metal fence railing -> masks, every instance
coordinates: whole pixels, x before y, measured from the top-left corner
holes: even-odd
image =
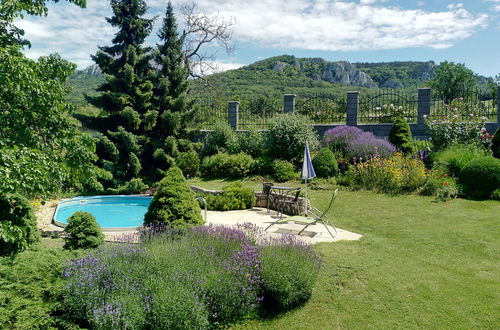
[[[243,100],[240,101],[239,112],[239,118],[238,129],[243,130],[255,129],[260,130],[264,130],[268,128],[270,119],[275,115],[279,113],[283,113],[283,104],[282,100],[271,99],[269,98],[260,97],[255,99]]]
[[[430,117],[434,119],[455,118],[462,120],[469,120],[472,118],[480,119],[481,121],[492,122],[496,121],[497,113],[497,91],[464,90],[462,91],[456,91],[443,95],[443,93],[431,92],[431,102]]]
[[[306,116],[316,124],[346,123],[346,98],[333,95],[323,94],[319,94],[309,98],[299,98],[296,103],[295,110],[298,113]]]
[[[217,99],[196,99],[193,106],[197,109],[195,117],[193,121],[194,128],[204,130],[213,130],[217,122],[228,122],[228,104],[227,100]]]
[[[403,117],[408,123],[416,122],[418,118],[418,96],[415,94],[410,94],[403,91],[396,90],[382,89],[369,93],[365,93],[360,95],[358,118],[359,123],[379,124],[382,123],[392,123],[398,117]]]

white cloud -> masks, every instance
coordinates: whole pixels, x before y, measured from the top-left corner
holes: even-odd
[[[342,0],[263,0],[247,1],[225,0],[197,0],[198,7],[209,14],[218,14],[224,17],[235,17],[236,23],[233,28],[236,42],[247,42],[262,47],[292,49],[335,51],[381,50],[414,47],[427,47],[437,49],[450,47],[456,42],[469,37],[487,25],[488,18],[487,14],[473,14],[465,9],[461,4],[449,6],[445,11],[431,11],[420,9],[405,9],[392,5],[384,4],[385,0],[361,0],[357,2]],[[33,49],[27,51],[30,57],[34,54],[58,52],[64,57],[82,66],[92,64],[89,55],[95,53],[98,46],[110,45],[115,31],[104,19],[112,14],[108,2],[101,0],[87,0],[87,9],[81,9],[76,6],[62,3],[50,5],[49,16],[42,18],[27,18],[19,23],[26,31],[26,35],[33,45]],[[156,26],[158,26],[164,14],[166,4],[166,0],[148,0],[148,4],[151,8],[148,16],[159,15]],[[174,0],[174,6],[189,4],[193,0]],[[496,3],[500,6],[499,0],[490,0]]]
[[[488,2],[492,2],[493,4],[492,8],[495,12],[496,11],[500,12],[500,0],[487,0]]]

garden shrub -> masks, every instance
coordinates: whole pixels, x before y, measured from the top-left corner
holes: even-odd
[[[268,156],[264,155],[264,156],[256,158],[254,161],[251,172],[254,174],[261,175],[269,175],[273,173],[273,159]]]
[[[486,156],[485,150],[479,145],[475,143],[470,143],[468,144],[453,144],[445,148],[445,149],[432,154],[431,158],[435,166],[445,166],[448,170],[451,175],[458,177],[461,171],[465,166],[469,162],[474,159]]]
[[[237,133],[237,148],[236,152],[242,152],[250,155],[253,157],[257,157],[261,156],[264,152],[264,136],[261,132],[254,130],[250,130],[246,131]]]
[[[306,300],[310,296],[321,262],[311,248],[290,236],[279,239],[266,239],[262,230],[250,224],[243,224],[235,227],[213,226],[202,226],[190,229],[180,236],[169,233],[147,235],[148,239],[135,244],[120,244],[105,246],[85,256],[69,262],[63,272],[66,283],[63,294],[63,303],[70,315],[83,323],[87,322],[93,328],[101,329],[114,328],[157,328],[192,329],[223,328],[257,315],[262,299],[261,292],[265,293],[266,300],[279,302],[279,307],[286,310]]]
[[[230,184],[223,187],[223,192],[217,195],[207,194],[204,196],[207,202],[207,208],[210,210],[226,211],[231,210],[237,210],[248,209],[252,208],[255,204],[256,200],[255,195],[252,189],[243,187],[241,183],[236,182],[231,184]]]
[[[143,181],[141,178],[134,178],[129,181],[125,183],[117,188],[109,188],[108,191],[111,194],[138,194],[148,189],[148,187]]]
[[[435,200],[445,201],[456,197],[459,195],[459,191],[457,183],[455,179],[447,174],[447,170],[442,168],[438,166],[430,171],[428,175],[424,185],[420,191],[420,195],[433,196],[437,199]]]
[[[338,173],[338,165],[334,155],[332,151],[328,148],[322,148],[316,155],[313,159],[312,162],[316,175],[320,178],[328,178],[334,176]]]
[[[396,148],[404,153],[409,153],[413,151],[412,142],[412,136],[410,128],[406,120],[401,117],[397,117],[392,126],[390,132],[389,136],[389,140]]]
[[[187,183],[181,171],[178,167],[172,167],[167,172],[165,178],[162,179],[147,211],[144,220],[144,224],[164,223],[176,228],[199,225],[203,224],[200,207],[195,199],[195,195]]]
[[[61,276],[65,264],[68,259],[76,256],[74,252],[58,249],[44,247],[40,244],[18,254],[13,258],[0,258],[0,329],[72,329],[77,327],[64,317],[64,312],[61,300],[61,294],[64,288],[64,282]]]
[[[310,298],[314,284],[317,278],[321,263],[312,250],[311,247],[291,235],[283,235],[278,239],[271,240],[261,248],[262,262],[262,284],[265,302],[268,306],[276,308],[281,311],[290,309],[297,306]]]
[[[151,300],[154,302],[149,313],[147,323],[150,329],[205,329],[209,328],[209,323],[208,318],[209,314],[207,309],[199,297],[197,297],[191,289],[175,282],[169,282],[170,285],[160,286],[152,294]]]
[[[184,175],[188,177],[193,177],[197,176],[200,170],[200,159],[198,154],[194,151],[182,152],[175,161],[177,166],[181,169]]]
[[[314,132],[311,121],[307,117],[296,114],[279,114],[271,119],[269,128],[266,134],[265,142],[267,154],[274,159],[280,159],[290,161],[299,161],[303,157],[305,143],[308,142],[311,149],[315,149],[318,144],[317,134]]]
[[[363,163],[358,164],[354,176],[354,184],[359,188],[384,192],[389,193],[400,193],[413,191],[423,186],[426,179],[425,167],[422,161],[419,159],[403,156],[401,153],[397,153],[387,159],[381,158],[373,158]]]
[[[217,153],[217,154],[207,157],[203,160],[201,168],[202,174],[206,176],[223,177],[243,177],[247,175],[252,171],[254,162],[253,158],[249,155],[242,153],[232,155],[224,153]]]
[[[485,198],[490,198],[494,190],[499,189],[500,187],[500,159],[488,156],[488,157],[475,158],[466,164],[459,174],[459,183],[463,185],[464,191],[465,194],[472,197]]]
[[[324,133],[323,138],[322,145],[326,146],[332,150],[332,151],[337,152],[344,154],[346,153],[348,145],[350,144],[352,140],[363,133],[363,131],[357,127],[351,126],[342,125],[328,130]]]
[[[213,155],[219,153],[231,153],[237,146],[238,142],[238,138],[236,132],[232,130],[228,123],[220,121],[216,123],[213,131],[208,133],[205,139],[203,151],[203,154],[208,156]]]
[[[293,164],[284,160],[275,160],[272,165],[273,169],[273,176],[276,181],[281,182],[289,181],[298,178],[298,176],[297,172],[296,172]]]
[[[375,137],[372,132],[364,132],[353,139],[351,141],[347,147],[346,154],[350,159],[356,158],[358,160],[366,160],[375,157],[387,157],[393,154],[397,150],[392,144],[385,140],[380,138]]]
[[[88,212],[78,211],[68,218],[68,223],[64,230],[64,231],[70,235],[64,239],[65,243],[64,248],[69,250],[80,249],[91,249],[96,248],[104,242],[104,236],[94,216]]]
[[[493,153],[493,157],[498,158],[500,158],[500,128],[497,128],[493,137],[491,141],[492,143],[491,148]]]
[[[0,194],[0,256],[12,255],[25,249],[40,239],[40,234],[37,228],[37,221],[32,207],[28,200],[19,194]]]
[[[493,192],[491,197],[492,199],[500,201],[500,187],[499,189],[495,189]]]
[[[474,114],[474,109],[471,109],[469,104],[462,99],[454,99],[449,105],[445,105],[447,112],[446,116],[439,118],[426,118],[425,122],[427,131],[432,139],[433,146],[437,150],[441,150],[454,143],[470,143],[477,140],[477,134],[484,125],[485,118]]]

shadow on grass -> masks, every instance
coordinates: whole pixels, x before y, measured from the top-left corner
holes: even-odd
[[[304,306],[309,299],[300,302],[290,306],[286,307],[282,307],[277,300],[272,297],[268,295],[265,295],[258,312],[258,318],[262,320],[269,320],[279,318],[292,310],[299,309]]]

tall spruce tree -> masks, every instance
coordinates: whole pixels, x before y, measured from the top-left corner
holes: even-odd
[[[112,40],[113,46],[99,47],[98,52],[91,57],[98,65],[105,75],[106,81],[97,90],[103,92],[99,96],[88,98],[91,103],[104,110],[107,117],[103,118],[105,125],[98,125],[109,129],[102,133],[110,139],[101,138],[101,143],[108,145],[111,140],[120,154],[116,162],[116,155],[104,156],[100,163],[112,171],[117,180],[128,180],[138,175],[141,168],[140,159],[141,148],[137,143],[137,136],[143,135],[143,130],[155,126],[156,115],[152,110],[153,84],[151,80],[153,72],[150,62],[152,58],[152,49],[143,46],[145,40],[152,30],[153,19],[143,18],[148,8],[145,2],[141,0],[110,0],[113,16],[105,19],[114,27],[118,27],[118,31]]]
[[[159,118],[157,127],[155,131],[157,137],[162,140],[169,136],[179,137],[184,131],[193,113],[192,107],[194,103],[189,100],[187,95],[188,89],[188,69],[186,65],[183,44],[184,38],[179,34],[173,7],[169,0],[162,26],[158,33],[160,41],[157,45],[157,49],[155,60],[159,64],[159,69],[157,73],[157,86],[154,90],[154,101],[159,113]]]

